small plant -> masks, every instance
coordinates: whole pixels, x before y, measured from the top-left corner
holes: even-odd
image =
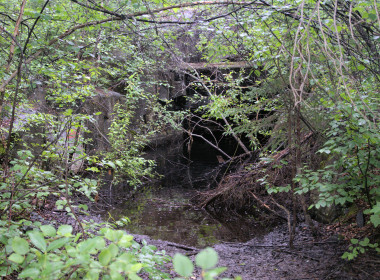
[[[217,279],[228,268],[224,267],[215,267],[218,263],[218,255],[216,251],[209,247],[197,254],[195,259],[195,263],[197,267],[201,268],[201,279],[208,280]],[[193,279],[194,265],[192,261],[187,257],[181,254],[176,254],[173,259],[173,263],[175,271],[183,278],[174,278],[177,279]],[[241,279],[241,277],[236,277],[235,280]],[[230,278],[220,278],[226,280]]]
[[[50,225],[40,225],[26,221],[9,226],[9,230],[3,225],[7,222],[3,222],[0,231],[0,276],[5,277],[16,274],[18,279],[99,279],[99,276],[103,279],[141,279],[137,274],[142,272],[147,273],[151,279],[169,279],[169,275],[160,270],[162,264],[170,259],[162,252],[157,252],[155,247],[145,243],[141,245],[133,240],[133,236],[127,234],[123,231],[104,228],[100,230],[99,235],[83,238],[82,233],[74,234],[72,226],[68,225],[62,225],[57,229]],[[23,232],[23,228],[32,228],[25,233]]]
[[[364,240],[360,241],[357,239],[351,239],[351,244],[353,245],[349,247],[349,251],[345,252],[342,257],[343,259],[352,260],[358,256],[360,252],[361,253],[366,253],[364,252],[370,248],[375,249],[379,254],[380,252],[380,248],[378,248],[378,243],[376,243],[372,244],[368,238],[364,238]]]

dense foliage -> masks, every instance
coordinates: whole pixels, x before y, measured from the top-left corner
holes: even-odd
[[[91,232],[77,215],[88,208],[82,198],[95,199],[103,174],[111,171],[116,181],[123,175],[130,186],[137,188],[152,176],[154,163],[143,158],[141,152],[151,137],[170,127],[181,129],[182,117],[195,115],[205,122],[215,123],[223,130],[223,136],[231,136],[244,154],[260,148],[263,157],[268,158],[287,147],[293,160],[278,165],[290,165],[292,181],[289,185],[275,185],[265,181],[269,192],[287,191],[292,195],[295,209],[298,200],[307,201],[308,207],[320,208],[336,205],[362,210],[373,228],[377,229],[380,223],[379,155],[380,29],[379,2],[367,0],[225,1],[188,2],[184,1],[44,0],[8,0],[0,2],[0,140],[1,180],[0,185],[1,245],[1,276],[13,274],[23,278],[63,277],[97,279],[100,274],[117,280],[118,266],[123,263],[122,272],[131,279],[139,279],[137,273],[142,269],[158,279],[168,277],[154,268],[156,263],[161,264],[165,258],[147,245],[142,247],[122,232],[104,228],[98,236],[85,236]],[[168,87],[167,82],[156,74],[167,70],[186,76],[193,91],[190,102],[204,105],[179,112],[172,109],[170,100],[160,100],[159,87]],[[73,233],[69,225],[63,225],[57,229],[47,225],[32,225],[31,214],[49,200],[56,201],[56,208],[65,211],[79,222],[82,234]],[[119,92],[112,115],[87,108],[105,90]],[[308,152],[302,149],[303,138],[310,133],[315,136],[319,162],[303,160]],[[193,137],[201,137],[228,159],[235,156],[224,151],[216,137],[207,139],[187,129],[190,144]],[[202,63],[216,70],[209,75],[190,62]],[[370,236],[363,241],[353,240],[362,247],[376,247]],[[100,152],[91,138],[95,134],[105,142]],[[190,278],[193,269],[184,268],[179,275]],[[55,262],[54,271],[47,270],[45,262]],[[211,279],[222,271],[217,269],[204,277]],[[216,266],[199,262],[199,266],[208,270]],[[236,70],[227,67],[237,62],[244,63]],[[100,123],[110,125],[103,134]],[[352,247],[350,258],[360,251]],[[173,265],[178,267],[181,257],[177,257]],[[78,264],[78,255],[84,263]]]

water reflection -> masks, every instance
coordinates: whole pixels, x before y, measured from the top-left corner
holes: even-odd
[[[128,217],[131,222],[125,228],[132,233],[147,235],[155,239],[160,239],[198,247],[203,247],[226,241],[247,241],[251,236],[250,232],[246,232],[242,235],[242,228],[237,227],[233,230],[212,217],[204,210],[195,208],[191,206],[189,200],[194,193],[188,190],[180,188],[170,188],[162,187],[157,189],[150,189],[140,193],[131,201],[126,202],[109,211],[113,218],[118,219],[124,217]],[[243,223],[247,221],[240,221]]]
[[[264,227],[257,227],[243,218],[239,219],[235,218],[213,217],[203,209],[198,209],[191,204],[190,200],[196,193],[207,185],[215,174],[215,168],[218,164],[217,160],[209,161],[210,157],[196,160],[191,163],[181,155],[181,151],[166,147],[166,149],[157,150],[147,155],[150,159],[154,159],[158,164],[158,172],[164,175],[159,186],[147,187],[139,192],[132,198],[119,201],[104,215],[105,219],[109,214],[116,220],[127,216],[131,221],[125,228],[133,234],[143,234],[155,238],[197,247],[204,247],[225,241],[232,242],[244,242],[263,233]],[[114,190],[115,193],[121,193]]]

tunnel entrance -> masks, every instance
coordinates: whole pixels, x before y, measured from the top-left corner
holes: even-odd
[[[223,64],[210,64],[196,63],[188,64],[187,73],[175,77],[183,79],[184,90],[180,99],[177,97],[175,101],[180,100],[183,108],[189,111],[189,114],[183,122],[184,134],[185,143],[183,147],[183,153],[191,160],[202,160],[221,163],[233,157],[245,153],[243,145],[249,149],[250,145],[250,140],[247,135],[234,133],[227,127],[235,127],[236,123],[230,117],[216,119],[211,117],[205,117],[208,112],[207,104],[211,102],[212,97],[226,94],[230,87],[231,80],[241,79],[239,85],[241,89],[237,98],[239,99],[251,88],[255,86],[258,78],[255,74],[253,68],[245,62],[232,62]],[[236,140],[237,136],[240,139],[241,143]],[[174,104],[180,105],[178,102]]]

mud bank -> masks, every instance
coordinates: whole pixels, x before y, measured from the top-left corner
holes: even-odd
[[[287,228],[284,224],[276,227],[270,232],[259,237],[255,237],[246,242],[222,242],[212,246],[219,254],[219,266],[224,266],[229,269],[221,276],[230,277],[240,275],[244,280],[265,279],[322,279],[364,279],[380,279],[380,256],[374,252],[368,252],[353,261],[342,260],[341,255],[348,249],[347,241],[342,240],[336,235],[329,234],[321,223],[318,230],[322,235],[315,239],[304,224],[300,224],[296,229],[295,247],[292,249],[287,246],[288,239]],[[177,252],[193,258],[202,249],[186,245],[152,238],[146,235],[132,234],[137,242],[145,240],[149,244],[156,246],[158,250],[163,250],[172,257]],[[72,224],[75,230],[79,230],[77,222],[65,213],[45,209],[32,215],[31,219],[47,224],[58,225],[63,223]],[[98,223],[103,222],[100,215],[93,215],[87,216],[78,214],[79,219],[93,220]],[[173,279],[177,276],[173,271],[170,262],[166,266],[167,272],[171,274]]]
[[[347,243],[339,240],[338,236],[325,236],[318,239],[313,238],[311,234],[305,226],[301,225],[296,230],[297,234],[295,246],[291,250],[287,245],[288,236],[286,226],[280,226],[276,228],[271,232],[259,238],[255,238],[245,243],[223,243],[212,246],[218,253],[220,258],[219,266],[224,266],[229,268],[222,276],[225,277],[231,277],[239,275],[245,280],[264,279],[335,279],[380,279],[380,259],[374,252],[360,257],[353,261],[345,261],[341,257],[347,247]],[[181,253],[190,256],[192,259],[198,253],[199,249],[171,242],[159,240],[155,240],[143,235],[135,235],[135,239],[138,241],[146,240],[149,244],[155,245],[159,250],[164,250],[173,257],[175,253]]]

